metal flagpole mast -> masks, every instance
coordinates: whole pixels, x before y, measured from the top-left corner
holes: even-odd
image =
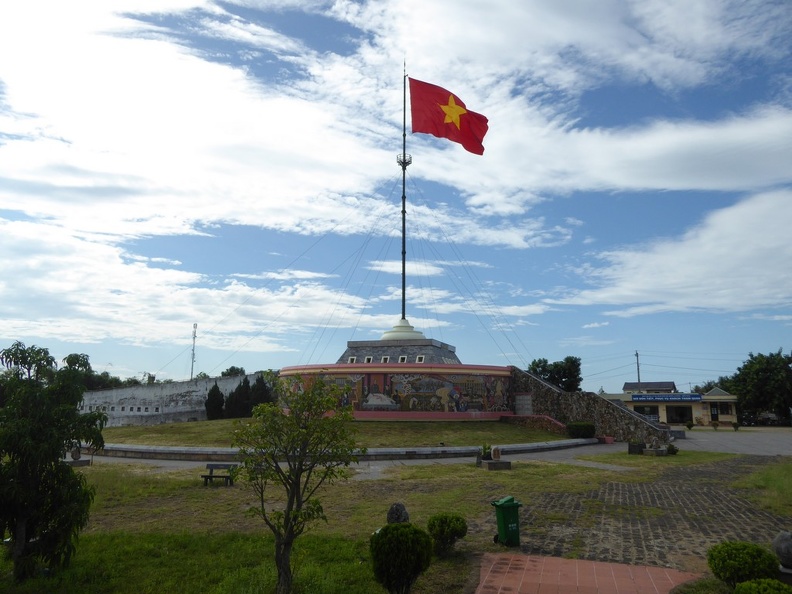
[[[403,149],[401,154],[397,156],[397,162],[402,168],[402,250],[402,288],[401,311],[401,318],[406,320],[406,169],[412,162],[412,156],[406,153],[406,84],[407,80],[406,61],[404,65],[403,84]]]

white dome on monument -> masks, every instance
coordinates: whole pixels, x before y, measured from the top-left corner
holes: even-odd
[[[392,340],[423,340],[425,337],[422,332],[415,330],[414,328],[406,319],[402,318],[391,330],[384,332],[380,339],[381,341]]]

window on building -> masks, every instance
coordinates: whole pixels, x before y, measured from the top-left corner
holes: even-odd
[[[356,363],[356,357],[354,356],[352,356],[348,358],[348,363],[352,364]]]
[[[643,415],[650,420],[657,421],[659,420],[659,406],[640,405],[636,405],[633,409],[636,413]]]
[[[149,407],[145,407],[144,412],[147,412],[145,413],[149,412]]]
[[[138,406],[137,408],[137,412],[141,412],[141,407]]]
[[[389,356],[383,356],[381,359],[381,363],[388,363],[389,361]]]
[[[724,415],[730,415],[732,414],[732,410],[731,403],[725,403],[721,402],[723,403],[719,403],[719,414]]]
[[[407,359],[407,356],[405,355],[401,355],[403,356],[399,356],[399,363],[406,363]]]
[[[111,406],[111,412],[114,412],[115,410],[115,406]]]
[[[125,410],[125,406],[122,406],[121,408],[121,412],[124,412]]]
[[[93,410],[93,406],[91,405],[89,405],[89,412]]]
[[[159,407],[155,407],[155,413],[158,413],[159,411]]]
[[[418,355],[416,358],[416,363],[424,363],[424,360],[425,356],[423,355]]]
[[[364,362],[367,363],[372,363],[373,359],[373,357],[371,356],[366,356]]]

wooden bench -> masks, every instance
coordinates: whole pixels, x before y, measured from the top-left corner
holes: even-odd
[[[209,473],[200,475],[204,480],[204,486],[207,486],[208,484],[216,479],[223,480],[225,486],[233,486],[234,483],[232,471],[238,467],[238,464],[226,463],[209,463],[205,466]],[[215,471],[225,471],[227,474],[215,474]]]

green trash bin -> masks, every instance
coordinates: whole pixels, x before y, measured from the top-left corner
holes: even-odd
[[[520,546],[519,519],[519,509],[522,505],[520,502],[515,500],[513,496],[508,496],[499,500],[490,502],[495,508],[498,532],[494,539],[496,543],[500,543],[506,546]]]

